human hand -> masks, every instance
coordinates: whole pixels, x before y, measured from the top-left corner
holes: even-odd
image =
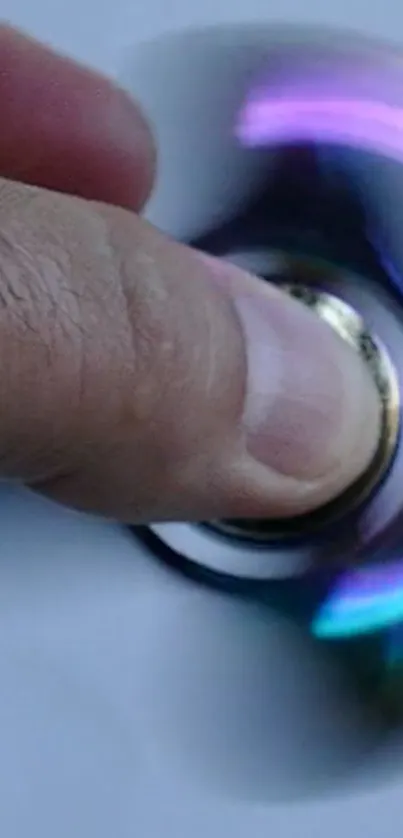
[[[378,400],[367,370],[346,344],[312,313],[270,286],[236,268],[204,256],[165,237],[137,215],[152,188],[155,156],[149,130],[134,103],[107,81],[40,46],[5,26],[0,31],[0,175],[0,475],[20,480],[65,503],[128,521],[290,515],[305,512],[337,495],[366,468],[376,448],[380,421]]]

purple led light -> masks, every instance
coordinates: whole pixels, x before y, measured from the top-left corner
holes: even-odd
[[[237,137],[242,144],[249,147],[257,147],[268,144],[287,143],[306,141],[339,143],[390,156],[399,161],[403,161],[403,108],[385,103],[363,99],[331,98],[271,98],[267,95],[260,97],[253,95],[241,111],[236,130]]]
[[[394,562],[355,569],[354,571],[347,572],[340,581],[338,588],[338,595],[344,599],[377,595],[381,592],[386,595],[389,592],[394,592],[398,589],[403,590],[403,563],[399,560]]]

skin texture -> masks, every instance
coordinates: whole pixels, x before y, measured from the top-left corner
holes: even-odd
[[[131,100],[108,81],[60,57],[7,27],[0,28],[0,102],[3,128],[0,137],[0,419],[0,474],[24,481],[65,503],[128,521],[286,515],[308,511],[339,493],[364,470],[374,455],[379,432],[379,403],[368,372],[345,344],[310,312],[254,277],[169,240],[137,215],[152,187],[155,170],[154,146],[144,118]]]

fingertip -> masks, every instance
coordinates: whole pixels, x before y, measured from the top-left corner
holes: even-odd
[[[285,508],[288,513],[294,503],[294,515],[329,502],[349,487],[366,471],[375,457],[380,438],[381,402],[373,378],[361,357],[326,323],[315,314],[287,296],[271,290],[260,297],[259,305],[257,296],[235,298],[235,304],[243,325],[248,363],[248,380],[243,420],[245,425],[249,452],[259,463],[268,467],[275,487],[284,485],[283,477],[292,479]],[[279,499],[274,492],[273,501],[279,515]]]
[[[310,511],[334,499],[361,478],[371,466],[377,453],[381,434],[381,403],[374,379],[363,359],[341,335],[315,312],[276,287],[225,262],[202,257],[215,282],[232,300],[242,328],[247,366],[247,378],[242,422],[245,433],[247,450],[252,459],[247,471],[256,490],[250,492],[255,504],[257,496],[266,500],[266,514],[278,516],[299,514]]]

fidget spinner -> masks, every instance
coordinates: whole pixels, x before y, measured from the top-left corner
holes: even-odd
[[[266,149],[267,165],[262,173],[262,190],[240,215],[191,244],[235,263],[280,286],[324,319],[361,357],[372,375],[379,397],[382,421],[376,453],[366,472],[340,496],[313,513],[286,520],[234,520],[161,524],[135,530],[153,552],[192,578],[240,596],[255,597],[283,610],[332,653],[345,660],[368,698],[393,724],[403,715],[403,448],[400,443],[403,375],[403,57],[391,50],[353,37],[293,30],[274,33],[266,63],[248,91],[240,93],[238,110],[234,115],[233,141],[250,150]]]

